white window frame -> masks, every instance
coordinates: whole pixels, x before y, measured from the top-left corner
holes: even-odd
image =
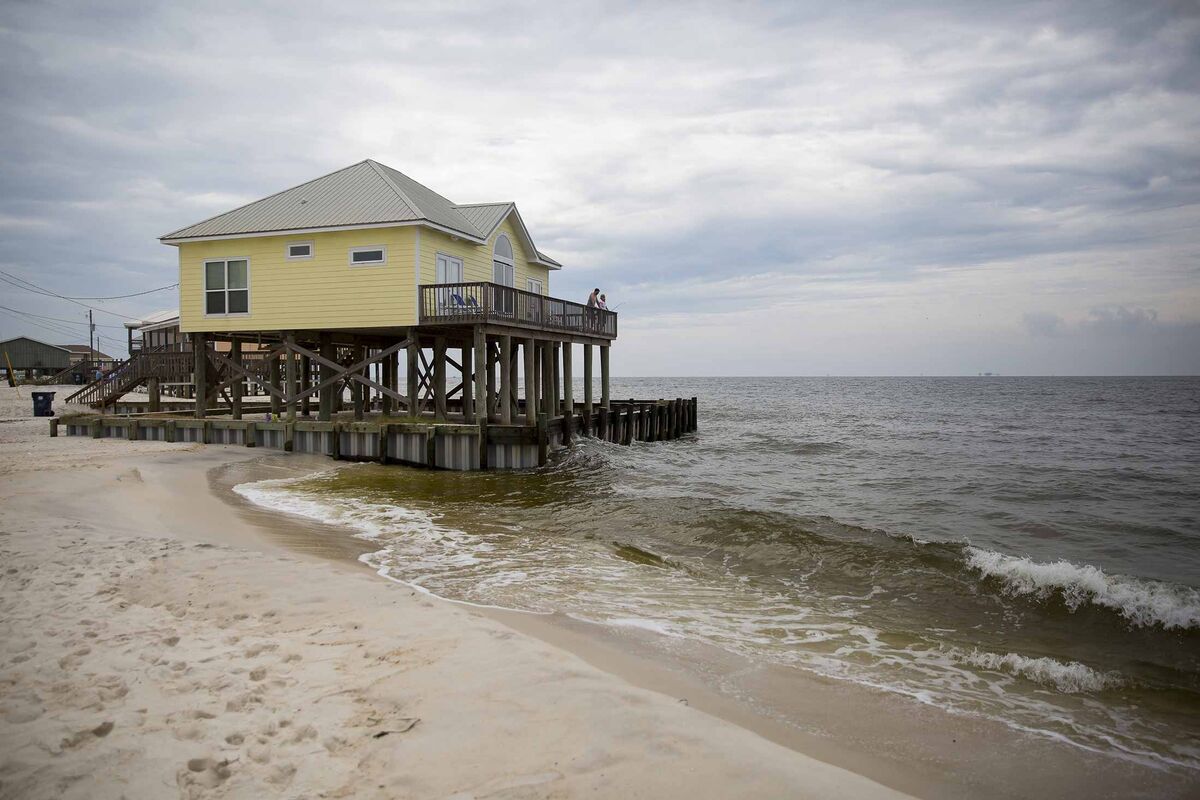
[[[233,256],[232,257],[202,259],[202,276],[204,317],[249,317],[252,311],[251,276],[251,262],[248,256]],[[246,265],[246,278],[247,310],[243,312],[229,312],[228,263],[231,261],[244,261]],[[221,313],[210,313],[208,309],[207,298],[210,291],[207,285],[207,266],[211,263],[223,263],[225,272],[224,288],[220,290],[210,290],[213,292],[220,291],[224,292],[226,312]],[[239,288],[232,291],[241,291]]]
[[[541,295],[545,295],[545,289],[544,282],[540,279],[531,277],[527,277],[527,282],[526,291]]]
[[[493,272],[492,281],[495,283],[515,288],[515,249],[513,249],[511,239],[505,234],[500,234],[493,244]],[[508,243],[510,251],[514,254],[513,258],[506,257],[498,254],[496,248],[502,238]],[[507,280],[496,280],[496,273],[498,265],[504,268]]]
[[[351,268],[362,267],[372,267],[386,265],[388,256],[386,245],[372,245],[370,246],[362,246],[350,248],[348,255],[348,263]],[[365,261],[354,261],[354,255],[358,252],[380,251],[382,256],[381,260]]]
[[[464,263],[462,258],[438,251],[435,255],[435,283],[442,284],[462,283],[465,279]],[[448,267],[452,265],[456,268],[458,276],[456,280],[446,280],[444,274],[440,276],[437,273],[442,266],[441,261],[445,261]]]
[[[285,246],[285,260],[311,260],[315,252],[314,242],[311,240],[306,241],[298,241],[288,242]],[[292,255],[291,248],[297,246],[306,246],[310,249],[308,255]]]

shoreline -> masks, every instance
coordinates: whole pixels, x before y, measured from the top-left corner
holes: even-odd
[[[904,797],[860,775],[802,755],[666,696],[634,686],[561,649],[515,631],[488,615],[381,580],[358,564],[289,549],[239,514],[210,489],[208,472],[223,465],[254,460],[260,455],[240,448],[49,439],[42,420],[15,420],[0,427],[0,440],[9,456],[0,473],[9,500],[0,507],[0,606],[5,611],[0,627],[0,797],[253,797],[268,796],[395,797],[704,796],[713,792],[762,797]]]
[[[350,744],[319,745],[312,737],[296,742],[312,760],[368,759],[371,777],[337,773],[351,793],[372,796],[381,775],[390,796],[431,796],[469,790],[474,797],[526,787],[530,796],[648,792],[661,796],[707,795],[716,786],[744,796],[898,796],[895,789],[922,797],[982,796],[1184,796],[1178,778],[1137,770],[989,722],[957,716],[845,683],[753,665],[724,654],[692,649],[667,659],[647,632],[613,629],[556,615],[535,615],[440,600],[379,577],[356,557],[376,548],[337,529],[260,509],[230,491],[238,474],[267,478],[309,473],[334,466],[324,458],[260,454],[234,447],[49,439],[40,420],[1,425],[0,438],[15,456],[0,474],[15,499],[0,511],[6,560],[54,562],[53,549],[85,529],[96,540],[81,550],[117,573],[131,557],[134,573],[153,576],[160,549],[183,568],[173,574],[184,583],[214,574],[234,592],[221,615],[200,613],[197,624],[225,633],[251,621],[254,636],[267,621],[251,612],[265,603],[289,625],[274,632],[279,648],[305,649],[295,630],[339,630],[348,637],[368,637],[384,654],[382,663],[343,659],[356,705],[324,713],[314,729],[372,730],[368,720],[354,717],[374,682],[399,683],[414,672],[386,656],[417,629],[437,647],[474,650],[466,664],[437,658],[420,668],[435,671],[416,685],[423,723],[435,718],[456,729],[430,757],[420,792],[393,773],[391,755]],[[227,736],[204,749],[203,718],[179,727],[167,718],[185,712],[230,716],[187,704],[136,730],[118,719],[111,736],[70,729],[75,708],[16,723],[29,709],[6,704],[0,719],[0,744],[13,755],[0,762],[0,796],[111,796],[70,784],[21,781],[81,767],[83,751],[118,743],[125,754],[156,732],[172,732],[168,758],[204,750],[165,771],[183,796],[253,796],[253,791],[329,787],[292,753],[256,761],[247,745],[230,745]],[[479,772],[491,776],[474,787],[445,784],[461,766],[452,757],[472,727],[495,722],[482,711],[516,707],[522,715],[502,725],[506,741]],[[588,763],[580,774],[522,751],[523,773],[505,762],[511,751],[534,743],[572,755],[602,751],[617,760],[630,783],[587,783],[614,771]],[[148,589],[135,580],[102,597],[102,610],[116,598],[144,611],[163,605],[195,616],[189,602],[146,595],[150,588],[169,594],[186,587],[151,581]],[[301,706],[330,676],[301,671],[317,659],[292,651],[281,702]],[[776,701],[763,707],[718,692],[695,670],[698,663],[716,674],[741,674],[752,693]],[[112,796],[160,796],[111,769]],[[91,652],[41,664],[69,686],[74,679],[61,664],[103,655],[92,640]],[[586,679],[586,686],[531,685],[529,674],[556,675],[564,685]],[[466,687],[466,709],[430,699],[449,689],[456,695]],[[498,690],[473,671],[482,662],[506,680]],[[10,688],[15,655],[3,653],[0,676]],[[240,681],[260,667],[247,666],[210,679]],[[14,601],[12,577],[1,584],[6,611]],[[185,596],[219,604],[210,586]],[[71,612],[84,621],[100,615],[94,608]],[[688,773],[660,776],[664,762]],[[263,730],[283,721],[257,714]],[[79,599],[61,592],[53,595],[61,606]],[[640,723],[607,718],[614,709]],[[215,657],[210,646],[190,668]],[[83,743],[68,748],[62,743],[84,733]],[[129,554],[107,554],[120,541]],[[396,705],[394,694],[375,706]],[[50,754],[31,761],[28,750]],[[199,771],[186,765],[207,758]],[[395,695],[415,688],[397,685]]]
[[[1159,770],[1015,728],[997,720],[950,711],[900,695],[782,665],[760,663],[701,642],[672,640],[670,649],[659,646],[662,638],[650,631],[606,626],[559,613],[537,613],[444,598],[416,587],[438,601],[468,608],[571,654],[635,686],[670,697],[798,753],[859,774],[899,791],[930,798],[1023,796],[1072,797],[1084,792],[1094,797],[1187,796],[1187,789],[1179,774]],[[377,549],[376,543],[327,524],[258,506],[233,490],[234,485],[274,477],[281,457],[267,457],[212,471],[211,487],[221,499],[266,528],[270,536],[286,546],[376,574],[376,569],[358,558]],[[312,470],[288,468],[289,477],[354,466],[318,462]],[[402,580],[383,575],[385,582],[412,588]]]

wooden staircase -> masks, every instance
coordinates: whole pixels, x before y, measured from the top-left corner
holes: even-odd
[[[153,378],[166,382],[191,382],[194,362],[192,352],[170,351],[143,351],[100,378],[66,398],[67,402],[78,403],[100,408],[113,404],[124,395]]]

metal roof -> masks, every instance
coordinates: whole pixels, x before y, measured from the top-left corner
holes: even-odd
[[[124,324],[125,328],[136,329],[169,321],[178,322],[179,316],[179,310],[176,308],[156,311],[139,319],[127,321]]]
[[[370,160],[364,161],[160,237],[163,241],[318,228],[418,221],[426,221],[448,228],[471,238],[481,238],[477,230],[456,210],[451,202],[400,173]]]
[[[94,353],[100,358],[107,359],[113,358],[105,354],[97,348],[84,344],[61,345],[61,347],[76,355]]]
[[[495,229],[517,207],[511,202],[458,205],[393,168],[368,159],[361,162],[162,236],[160,240],[166,243],[197,239],[278,233],[292,231],[400,223],[425,223],[445,230],[482,245]],[[537,261],[558,269],[562,265],[538,252],[522,221],[519,227]]]
[[[25,336],[18,336],[7,340],[0,341],[0,348],[22,341],[45,347],[63,351],[69,353],[70,351],[66,346],[56,345],[51,344]]]
[[[458,205],[457,208],[462,215],[487,237],[488,237],[514,207],[514,203],[508,202],[501,203],[489,203]]]

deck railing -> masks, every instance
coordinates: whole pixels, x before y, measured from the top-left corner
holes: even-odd
[[[573,333],[610,339],[617,337],[617,314],[612,311],[588,307],[582,304],[538,294],[495,283],[477,282],[427,285],[420,286],[420,324],[453,324],[491,322],[541,330]]]

